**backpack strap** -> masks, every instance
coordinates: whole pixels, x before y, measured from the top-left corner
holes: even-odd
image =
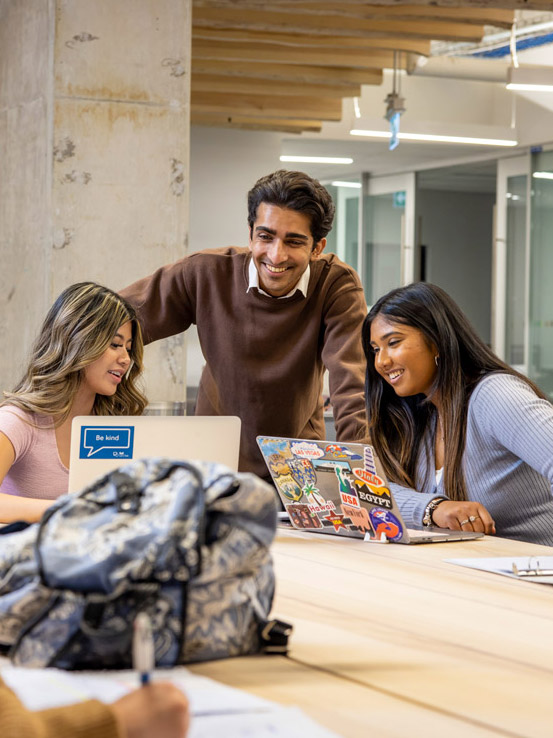
[[[258,630],[261,646],[261,651],[266,654],[287,654],[289,638],[293,630],[293,625],[277,619],[269,620],[258,623]]]

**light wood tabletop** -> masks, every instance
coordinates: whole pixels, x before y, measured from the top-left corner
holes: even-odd
[[[252,657],[192,666],[193,671],[286,704],[297,704],[319,722],[343,736],[416,736],[551,738],[553,729],[553,586],[521,581],[444,562],[448,558],[553,555],[553,548],[488,537],[474,541],[419,545],[375,544],[352,539],[279,529],[273,552],[277,581],[274,615],[295,625],[288,657]]]

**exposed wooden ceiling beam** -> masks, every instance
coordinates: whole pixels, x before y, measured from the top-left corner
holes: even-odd
[[[314,119],[328,121],[340,121],[342,116],[342,98],[310,97],[299,97],[280,95],[255,95],[197,92],[191,91],[191,104],[197,113],[223,113],[233,115],[267,117],[290,119]]]
[[[446,7],[459,7],[468,6],[476,8],[518,9],[548,11],[553,11],[553,2],[549,0],[371,0],[370,5],[393,7],[408,5]],[[205,7],[213,7],[213,2],[222,2],[227,7],[244,8],[243,0],[194,0],[194,4]],[[271,6],[280,7],[289,7],[295,5],[295,0],[271,0]],[[248,4],[253,7],[262,8],[267,6],[267,0],[247,0]],[[348,0],[348,4],[357,5],[368,5],[367,0]],[[302,0],[302,3],[315,6],[319,4],[319,0]]]
[[[289,0],[285,2],[270,2],[273,9],[282,6],[282,10],[290,13],[317,14],[331,14],[370,19],[402,20],[427,18],[481,25],[490,25],[509,29],[514,19],[514,11],[509,9],[482,7],[477,8],[467,4],[461,7],[442,6],[437,7],[435,2],[428,2],[424,5],[402,4],[388,5],[370,4],[365,0],[358,2],[336,0],[332,2],[319,0],[312,2],[308,0]],[[237,6],[225,0],[194,0],[194,7],[220,8]],[[240,0],[240,10],[267,8],[267,0]]]
[[[382,49],[403,51],[428,56],[430,52],[430,41],[395,36],[370,37],[318,36],[294,34],[268,33],[235,29],[214,29],[201,27],[194,29],[194,39],[256,44],[271,43],[282,47],[327,49],[330,54],[336,50],[349,49],[374,50]]]
[[[393,67],[393,52],[384,50],[364,51],[357,49],[338,49],[329,54],[327,51],[308,48],[286,48],[270,44],[243,44],[220,42],[192,39],[192,59],[215,59],[238,60],[254,62],[272,62],[292,64],[302,64],[341,67],[346,67],[364,69],[379,69]]]
[[[393,68],[395,55],[400,67],[411,70],[420,56],[429,56],[431,40],[477,42],[483,37],[484,25],[508,29],[512,24],[515,7],[553,10],[553,0],[372,0],[197,0],[193,0],[192,38],[191,122],[195,124],[295,133],[321,130],[322,121],[339,121],[342,116],[342,98],[360,96],[360,85],[381,85],[383,68]]]
[[[322,15],[293,13],[288,10],[261,10],[251,9],[244,13],[243,9],[224,7],[194,7],[192,21],[193,27],[227,28],[265,32],[273,32],[295,34],[313,34],[345,36],[375,36],[390,35],[422,39],[434,39],[477,42],[483,37],[483,27],[468,24],[428,19],[404,21],[386,20],[376,20],[326,14]]]
[[[191,110],[191,125],[226,127],[253,130],[269,130],[289,133],[314,132],[319,132],[322,126],[321,121],[315,120],[291,120],[261,117],[257,118],[252,117],[221,113],[202,113],[197,111],[193,106]]]
[[[232,77],[221,75],[193,74],[191,80],[191,86],[192,92],[215,92],[257,94],[270,94],[300,96],[347,97],[361,96],[361,85],[347,87],[342,85],[322,84],[315,84],[307,85],[303,82],[291,81],[284,82],[250,77]]]
[[[507,9],[463,7],[436,7],[435,3],[428,2],[425,6],[406,5],[386,6],[365,3],[362,5],[350,2],[342,2],[336,0],[332,2],[319,1],[315,4],[301,1],[289,6],[289,12],[293,12],[332,13],[339,15],[348,15],[370,19],[406,20],[426,18],[481,25],[489,25],[505,28],[511,28],[515,12]]]
[[[279,81],[289,81],[308,84],[330,83],[340,86],[349,87],[360,85],[381,85],[383,75],[381,69],[352,69],[336,67],[267,63],[259,63],[253,64],[249,62],[198,58],[193,55],[192,60],[192,74],[213,74],[237,77],[246,77]]]

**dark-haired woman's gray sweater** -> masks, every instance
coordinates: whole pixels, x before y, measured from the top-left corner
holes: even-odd
[[[553,404],[539,398],[523,380],[511,375],[501,373],[487,376],[477,385],[469,401],[465,449],[463,463],[468,499],[480,503],[486,507],[495,521],[498,536],[553,546]],[[447,495],[442,482],[436,487],[433,442],[429,437],[419,460],[418,480],[426,480],[417,492],[395,484],[390,484],[407,525],[420,525],[427,504],[438,495]]]

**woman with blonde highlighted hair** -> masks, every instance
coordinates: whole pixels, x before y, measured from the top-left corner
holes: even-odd
[[[55,498],[67,491],[71,423],[76,415],[140,415],[147,400],[135,384],[142,370],[143,344],[140,328],[134,308],[115,292],[92,282],[83,282],[71,286],[62,292],[49,311],[33,348],[27,370],[12,392],[4,392],[5,399],[0,406],[0,522],[19,520],[36,521]]]

